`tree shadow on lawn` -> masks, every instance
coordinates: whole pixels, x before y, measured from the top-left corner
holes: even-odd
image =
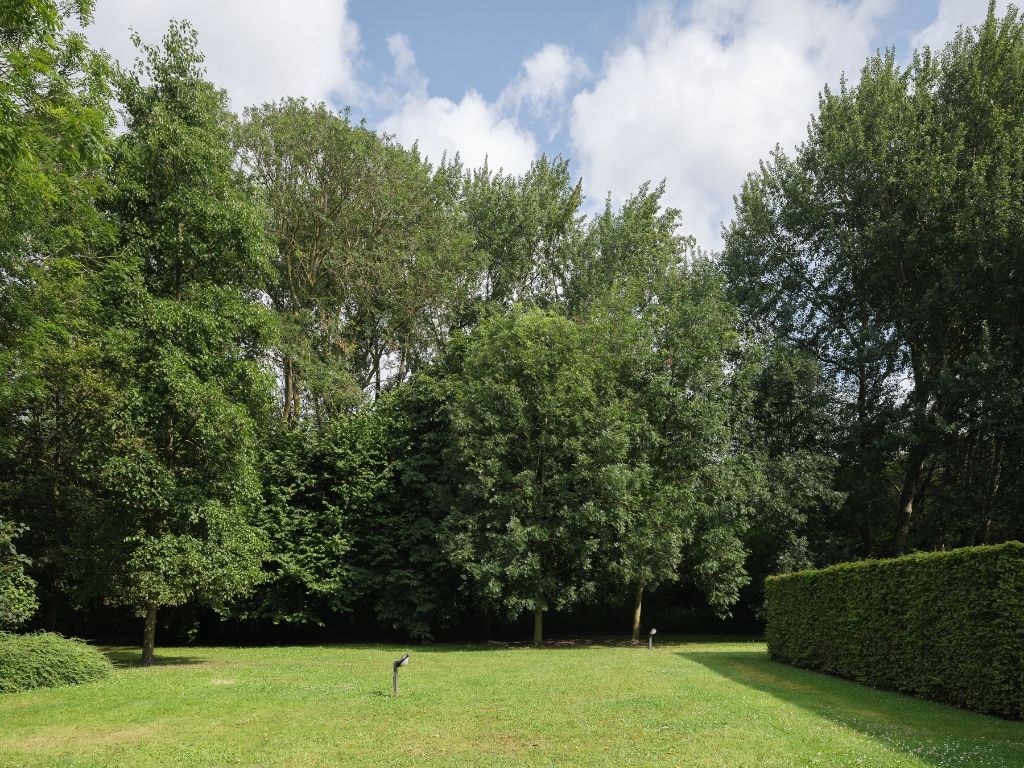
[[[141,651],[140,647],[125,646],[115,647],[107,646],[100,649],[116,668],[126,668],[141,667]],[[153,666],[165,666],[196,665],[205,663],[205,659],[194,657],[161,655],[158,650],[154,659]]]
[[[1024,766],[1024,723],[997,718],[862,685],[835,677],[772,661],[765,650],[752,648],[748,650],[698,651],[680,651],[679,655],[739,684],[759,691],[863,734],[893,750],[906,753],[934,766]]]

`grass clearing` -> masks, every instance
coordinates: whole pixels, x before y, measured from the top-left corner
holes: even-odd
[[[394,646],[251,648],[187,648],[158,650],[157,666],[147,669],[131,666],[138,649],[109,649],[118,668],[109,680],[70,688],[33,691],[0,696],[0,765],[7,766],[356,766],[636,766],[640,765],[719,766],[1024,766],[1024,725],[871,689],[770,661],[760,642],[667,642],[661,639],[656,649],[597,646],[533,649],[528,647],[438,646],[405,649]],[[408,649],[411,664],[401,672],[400,699],[390,698],[391,662]]]

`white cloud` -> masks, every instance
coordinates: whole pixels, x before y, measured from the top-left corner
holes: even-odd
[[[416,69],[415,56],[408,38],[404,34],[397,33],[390,36],[387,40],[388,48],[393,60],[396,77],[403,80],[418,79],[419,75]]]
[[[731,200],[745,178],[778,142],[788,150],[805,136],[807,121],[817,105],[817,95],[826,82],[836,83],[842,70],[856,74],[870,50],[877,23],[889,9],[892,0],[857,0],[847,3],[812,0],[766,0],[762,2],[695,0],[687,13],[678,17],[666,4],[649,5],[641,16],[635,40],[607,58],[596,85],[574,97],[570,132],[590,199],[601,199],[608,190],[620,202],[646,180],[668,179],[667,202],[681,209],[685,228],[706,248],[720,248],[720,223],[732,216]]]
[[[523,71],[503,92],[499,100],[503,106],[517,110],[524,104],[536,113],[541,115],[550,105],[564,100],[569,87],[588,75],[588,68],[582,59],[574,55],[564,46],[548,43],[523,62]]]
[[[524,172],[539,153],[535,138],[511,120],[504,117],[478,93],[472,90],[467,92],[458,103],[442,97],[429,97],[413,94],[407,96],[400,110],[384,120],[380,126],[383,131],[393,135],[407,147],[418,141],[421,152],[435,162],[439,162],[444,152],[450,157],[457,153],[468,167],[479,167],[487,158],[492,169],[503,168],[506,172],[517,174]]]
[[[171,18],[190,21],[199,33],[199,48],[205,55],[209,79],[227,90],[235,110],[240,111],[243,107],[286,96],[305,96],[314,100],[328,100],[333,94],[352,100],[359,91],[353,64],[359,47],[359,29],[347,16],[346,0],[172,0],[103,0],[97,3],[94,22],[85,32],[93,45],[103,48],[127,66],[137,57],[129,38],[130,28],[137,30],[145,42],[159,43]]]
[[[428,92],[428,80],[417,70],[414,54],[405,35],[397,34],[388,38],[388,45],[394,64],[391,92],[380,97],[391,104],[391,114],[381,122],[380,128],[408,147],[417,141],[422,153],[436,163],[446,154],[451,157],[457,153],[468,167],[478,167],[487,160],[492,168],[515,174],[523,173],[540,152],[534,135],[522,128],[514,118],[506,115],[500,104],[490,103],[474,90],[468,90],[458,103],[443,97],[431,97]]]
[[[939,49],[947,42],[953,39],[959,27],[963,25],[972,26],[979,24],[985,19],[988,7],[988,0],[939,0],[936,17],[931,24],[917,33],[912,40],[913,47],[920,48],[926,45],[934,49]],[[1005,14],[1007,2],[997,2],[997,15]]]

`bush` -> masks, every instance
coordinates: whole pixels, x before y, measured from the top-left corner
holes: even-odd
[[[25,572],[25,567],[30,564],[28,559],[18,553],[14,545],[14,541],[24,528],[0,517],[0,631],[13,629],[25,622],[36,611],[37,603],[35,592],[35,582]]]
[[[8,693],[40,687],[52,687],[76,684],[108,678],[112,671],[112,664],[101,652],[79,640],[65,638],[57,634],[42,632],[22,635],[0,633],[0,693]]]
[[[981,711],[1016,718],[1024,717],[1024,544],[1012,542],[1003,545],[967,548],[945,552],[916,554],[894,559],[847,563],[823,569],[771,577],[766,581],[768,649],[774,659],[870,684]]]

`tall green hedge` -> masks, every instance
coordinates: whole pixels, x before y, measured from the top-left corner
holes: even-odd
[[[1024,543],[1013,543],[850,563],[814,570],[771,577],[766,581],[768,649],[773,659],[845,677],[868,685],[891,689],[980,711],[1016,718],[1024,718]]]

